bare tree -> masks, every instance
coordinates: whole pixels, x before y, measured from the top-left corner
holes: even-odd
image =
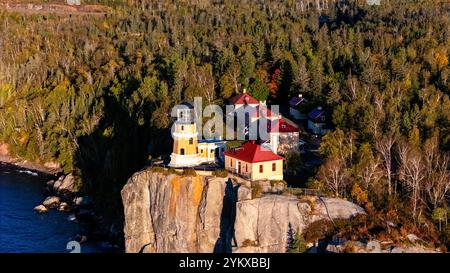
[[[439,150],[439,140],[437,135],[436,135],[426,141],[423,150],[423,155],[425,163],[425,183],[424,188],[428,202],[432,205],[432,209],[436,209],[444,200],[445,202],[445,197],[450,190],[450,173],[449,169],[450,161],[448,154],[442,154]]]
[[[320,167],[318,174],[318,178],[323,181],[328,189],[334,192],[335,196],[339,197],[342,190],[346,184],[348,173],[342,160],[336,157],[332,157],[327,159],[325,163]]]
[[[392,193],[392,149],[395,143],[395,138],[394,134],[390,133],[390,134],[380,137],[377,138],[375,143],[375,147],[381,156],[383,168],[384,168],[385,176],[388,182],[388,191],[389,197]]]
[[[405,141],[401,141],[398,146],[398,151],[400,162],[399,174],[399,178],[411,191],[410,196],[413,206],[413,217],[415,218],[417,214],[418,202],[422,200],[421,190],[422,188],[422,183],[425,177],[424,170],[424,163],[420,152],[411,147],[411,145]]]
[[[379,157],[376,157],[375,159],[365,162],[365,164],[359,166],[357,176],[362,182],[366,189],[367,189],[372,185],[379,181],[382,176],[382,170],[380,170],[381,161]]]

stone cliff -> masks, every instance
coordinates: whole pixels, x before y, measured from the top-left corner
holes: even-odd
[[[187,176],[160,173],[145,170],[133,175],[122,190],[122,196],[125,213],[125,246],[127,252],[284,252],[286,248],[288,228],[300,233],[309,223],[325,218],[348,218],[358,213],[365,213],[361,208],[347,201],[331,198],[308,198],[300,200],[294,196],[278,194],[266,194],[253,199],[251,187],[232,183],[231,179],[208,176]]]

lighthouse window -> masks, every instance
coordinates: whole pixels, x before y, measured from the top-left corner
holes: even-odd
[[[183,155],[185,154],[185,150],[183,149],[184,148],[180,149],[180,154]]]
[[[259,172],[262,173],[263,173],[263,165],[259,165]]]
[[[193,138],[190,138],[189,140],[189,144],[192,145],[193,143]]]

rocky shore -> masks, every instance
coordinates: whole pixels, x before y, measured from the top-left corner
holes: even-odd
[[[34,209],[37,213],[47,213],[49,210],[54,209],[68,214],[68,220],[71,221],[77,222],[81,228],[81,232],[74,239],[81,243],[92,241],[96,242],[101,241],[106,241],[110,243],[121,240],[115,238],[111,238],[107,228],[102,223],[102,217],[96,213],[94,204],[89,196],[84,195],[78,191],[76,184],[76,177],[72,174],[65,175],[61,175],[55,179],[48,180],[46,184],[47,192],[47,197],[43,200],[42,204],[37,205]]]
[[[76,181],[77,177],[72,174],[64,174],[58,164],[52,163],[41,164],[12,157],[5,151],[5,147],[0,142],[0,171],[8,173],[14,173],[26,175],[36,176],[46,181],[46,194],[41,204],[36,204],[33,210],[37,213],[46,213],[53,209],[66,213],[68,221],[74,221],[78,223],[81,228],[81,233],[77,235],[74,239],[82,243],[89,241],[106,241],[114,245],[114,242],[120,242],[121,238],[112,238],[108,232],[108,228],[102,224],[102,217],[95,212],[95,208],[91,198],[78,190]]]

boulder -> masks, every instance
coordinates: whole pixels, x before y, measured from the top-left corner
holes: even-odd
[[[59,204],[58,211],[68,211],[70,209],[67,203],[66,202],[62,202]]]
[[[75,197],[72,202],[76,205],[79,206],[83,206],[88,205],[92,202],[90,202],[90,198],[87,196],[83,196],[85,197]]]
[[[57,191],[61,185],[62,183],[62,181],[60,180],[58,180],[54,182],[53,185],[53,190]]]
[[[410,242],[415,243],[415,242],[420,240],[420,238],[414,234],[408,234],[406,237]]]
[[[72,192],[74,191],[75,182],[75,178],[72,174],[68,174],[62,181],[57,190],[59,191],[63,191]]]
[[[242,185],[241,184],[238,188],[237,196],[237,200],[240,201],[248,200],[252,199],[252,189],[246,186]]]
[[[246,248],[246,242],[255,242],[259,250],[251,252],[286,252],[288,236],[288,231],[301,233],[309,223],[309,214],[311,210],[310,206],[305,203],[300,203],[296,197],[292,197],[279,195],[266,195],[260,198],[238,202],[236,206],[235,236],[238,247],[245,246],[245,249],[240,249],[239,252],[244,252]]]
[[[40,213],[44,213],[48,212],[47,206],[46,208],[45,206],[41,204],[41,205],[36,206],[34,209],[36,212]]]
[[[306,202],[293,196],[275,195],[272,194],[250,200],[241,201],[237,202],[236,207],[235,236],[238,247],[246,246],[246,242],[255,242],[259,249],[258,252],[286,252],[288,233],[302,233],[307,226],[311,223],[323,219],[347,219],[359,213],[365,213],[362,208],[348,201],[336,198],[316,198],[312,197],[310,201]],[[243,252],[242,248],[239,252]]]
[[[56,196],[51,196],[49,197],[48,197],[44,200],[43,205],[48,208],[58,206],[60,202],[60,198]]]
[[[439,253],[441,252],[435,249],[426,248],[421,246],[398,246],[391,249],[390,253]]]
[[[73,203],[78,206],[80,206],[83,202],[83,197],[76,197],[73,199]]]
[[[313,216],[313,221],[319,220],[323,218],[324,216],[329,219],[347,219],[352,217],[358,214],[365,214],[364,209],[357,205],[351,202],[337,198],[333,198],[320,197],[316,198],[315,211],[316,216]]]
[[[261,193],[280,193],[285,189],[285,185],[283,182],[279,181],[259,180],[261,181],[255,181],[251,182],[252,185],[260,188],[261,189]]]

